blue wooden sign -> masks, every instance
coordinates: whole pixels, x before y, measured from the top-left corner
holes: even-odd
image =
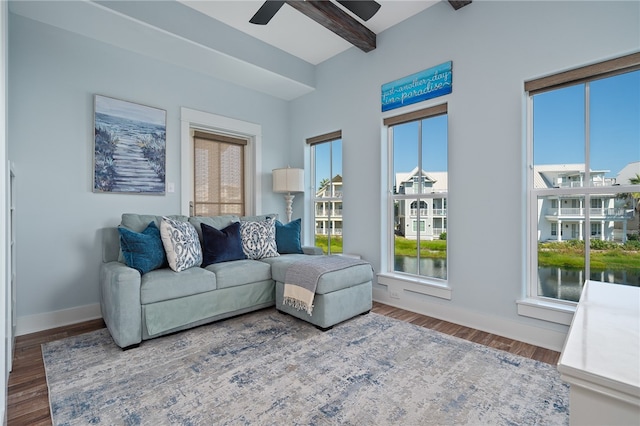
[[[381,94],[382,112],[441,96],[452,92],[452,62],[450,61],[434,67],[382,85]]]

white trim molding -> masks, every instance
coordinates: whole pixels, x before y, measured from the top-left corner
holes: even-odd
[[[524,298],[516,301],[519,315],[543,320],[564,325],[570,325],[576,309],[576,305],[572,305],[560,303],[533,298]]]
[[[91,304],[73,308],[33,315],[17,317],[16,332],[18,336],[82,322],[102,318],[100,304]]]
[[[448,300],[451,300],[452,289],[447,285],[434,284],[428,281],[420,279],[414,276],[389,273],[380,273],[378,276],[378,283],[382,285],[386,285],[390,291],[396,291],[398,298],[402,292],[418,293],[424,295],[436,297]]]

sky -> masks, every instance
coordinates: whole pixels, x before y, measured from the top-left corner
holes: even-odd
[[[592,170],[608,170],[607,177],[614,177],[630,162],[640,161],[640,71],[629,73],[590,82],[590,153]],[[585,85],[583,84],[534,95],[534,164],[585,163]],[[443,115],[423,120],[423,144],[422,169],[429,171],[447,171],[447,116]],[[394,173],[411,171],[418,166],[418,122],[394,126]],[[318,171],[316,182],[317,188],[322,177],[329,174],[329,148],[324,144],[316,146],[316,155]],[[334,160],[333,175],[342,174],[342,151],[340,142],[334,144],[332,153]]]
[[[595,81],[590,83],[590,169],[595,170],[609,170],[606,176],[613,177],[630,162],[640,161],[640,71],[633,72]],[[582,84],[539,94],[534,96],[534,164],[585,163],[585,85]]]
[[[323,143],[315,145],[316,175],[316,184],[315,182],[316,191],[320,189],[320,183],[324,178],[329,179],[338,175],[342,175],[342,140],[337,140],[330,143]]]
[[[448,138],[447,125],[447,115],[442,115],[422,120],[422,169],[426,171],[447,171],[447,142]],[[393,130],[394,146],[394,173],[404,173],[409,172],[418,166],[418,135],[419,129],[418,122],[412,122],[394,126]]]

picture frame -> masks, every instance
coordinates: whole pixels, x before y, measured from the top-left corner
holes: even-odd
[[[119,193],[161,195],[165,195],[166,177],[166,110],[96,94],[94,94],[94,147],[93,170],[93,193]]]

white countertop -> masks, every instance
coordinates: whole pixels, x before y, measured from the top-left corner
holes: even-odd
[[[640,287],[635,287],[587,280],[558,364],[558,370],[567,382],[596,390],[640,406]]]

